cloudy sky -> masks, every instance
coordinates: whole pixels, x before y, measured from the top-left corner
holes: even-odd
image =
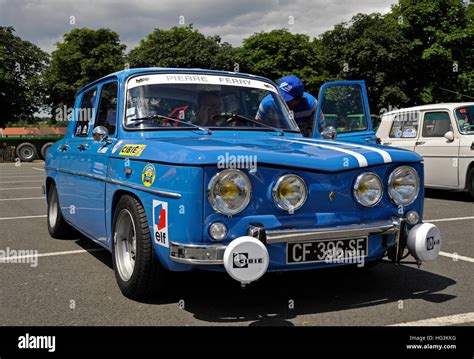
[[[166,29],[181,23],[191,24],[206,35],[220,35],[223,40],[239,46],[243,38],[260,31],[267,31],[277,28],[287,28],[291,31],[316,36],[331,28],[336,24],[348,20],[357,13],[388,12],[391,4],[398,0],[239,0],[83,0],[0,0],[0,26],[13,26],[19,36],[36,44],[46,51],[51,52],[54,48],[54,44],[62,39],[62,35],[68,32],[74,27],[87,27],[95,29],[105,27],[115,30],[130,51],[139,41],[156,28]],[[70,25],[71,17],[75,18],[75,25]]]

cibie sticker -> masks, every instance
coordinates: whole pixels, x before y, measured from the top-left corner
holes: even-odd
[[[147,164],[144,168],[142,172],[142,183],[147,187],[148,187],[152,186],[155,180],[156,174],[156,170],[153,164]]]
[[[120,155],[133,156],[137,157],[140,156],[145,149],[146,147],[146,145],[133,144],[127,144],[123,146],[119,154]]]
[[[153,230],[154,240],[158,245],[169,248],[168,227],[168,204],[169,203],[157,200],[153,200]]]
[[[121,140],[117,142],[112,149],[111,153],[114,154],[122,144],[123,142],[123,140]]]

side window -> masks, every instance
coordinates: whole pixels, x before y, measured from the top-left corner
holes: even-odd
[[[89,90],[83,94],[81,104],[77,114],[76,120],[77,122],[75,129],[75,136],[80,137],[85,137],[88,135],[89,127],[92,122],[94,118],[95,113],[95,105],[97,92],[97,88],[92,88],[94,89]]]
[[[111,82],[103,85],[101,91],[99,103],[98,114],[95,126],[103,126],[107,128],[109,132],[109,135],[114,135],[116,130],[117,101],[118,93],[118,82]]]
[[[407,113],[402,113],[394,115],[394,118],[392,123],[392,127],[390,131],[389,137],[394,138],[416,138],[418,134],[419,119],[418,112],[405,112]]]
[[[435,112],[429,112],[424,115],[423,128],[422,133],[423,137],[443,137],[447,131],[452,131],[451,120],[448,112],[440,111]]]

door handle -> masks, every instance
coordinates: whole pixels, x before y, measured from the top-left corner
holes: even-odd
[[[392,144],[392,142],[383,142],[382,145],[387,145],[387,146]]]
[[[79,151],[84,151],[88,149],[89,147],[89,145],[87,144],[81,144],[77,147]]]
[[[62,145],[57,149],[62,152],[66,151],[70,149],[70,146],[68,145]]]
[[[419,141],[415,142],[415,145],[421,145],[425,144],[425,141]]]

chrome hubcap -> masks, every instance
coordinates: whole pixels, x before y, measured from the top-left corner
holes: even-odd
[[[122,209],[117,218],[116,226],[114,234],[114,245],[115,259],[119,275],[123,281],[127,281],[131,278],[135,266],[136,254],[136,234],[135,225],[131,213],[126,209]]]
[[[32,157],[33,155],[33,151],[29,148],[26,147],[26,148],[21,149],[21,153],[22,157],[28,159]]]
[[[54,228],[57,220],[58,210],[58,204],[57,197],[55,192],[53,192],[50,200],[49,207],[48,219],[51,228]]]

